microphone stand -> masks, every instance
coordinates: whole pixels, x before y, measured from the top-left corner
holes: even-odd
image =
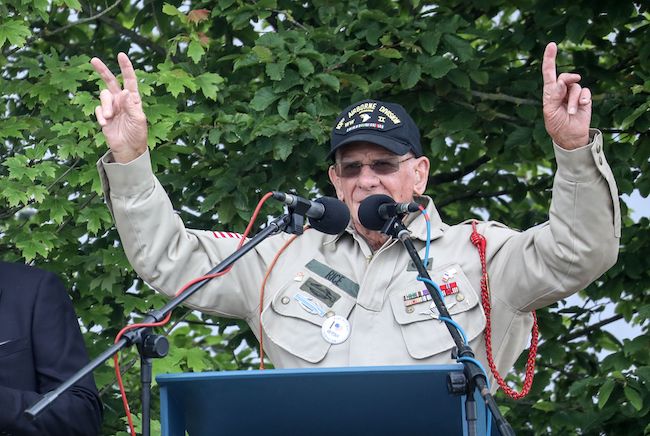
[[[32,421],[64,392],[126,346],[136,345],[141,357],[141,366],[142,436],[150,436],[150,398],[152,375],[152,358],[158,358],[166,356],[169,346],[168,339],[161,335],[153,334],[150,327],[139,327],[125,333],[120,340],[102,353],[74,374],[57,388],[47,393],[36,403],[24,411],[25,415]],[[302,234],[304,221],[304,214],[309,206],[298,205],[294,208],[289,207],[289,213],[276,218],[241,247],[209,271],[206,275],[213,274],[224,271],[269,236],[285,231],[294,234]],[[150,311],[141,323],[147,324],[160,321],[171,311],[181,304],[212,279],[206,279],[191,285],[186,291],[170,300],[162,309]]]
[[[477,388],[494,418],[498,429],[502,436],[515,436],[514,431],[501,413],[494,398],[488,390],[486,376],[480,367],[470,360],[459,359],[463,365],[466,379],[465,383],[466,405],[466,420],[468,424],[468,436],[476,435],[476,407],[474,399],[474,389]],[[382,233],[400,240],[406,249],[417,269],[420,276],[428,280],[424,282],[441,317],[452,319],[439,292],[431,283],[431,279],[410,237],[410,233],[404,225],[399,215],[388,219],[381,230]],[[475,355],[471,347],[465,343],[458,330],[449,323],[444,322],[456,346],[456,356],[474,359]],[[453,382],[449,382],[450,390]]]

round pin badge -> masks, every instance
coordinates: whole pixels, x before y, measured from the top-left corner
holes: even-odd
[[[339,315],[335,315],[326,319],[322,326],[321,332],[324,339],[331,344],[340,344],[347,340],[350,334],[351,327],[348,320],[344,317]]]

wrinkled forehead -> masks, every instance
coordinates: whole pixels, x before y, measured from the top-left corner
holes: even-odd
[[[335,155],[336,161],[347,160],[355,161],[360,160],[373,160],[390,157],[394,157],[398,155],[377,144],[361,141],[363,142],[355,142],[342,146],[337,150]]]

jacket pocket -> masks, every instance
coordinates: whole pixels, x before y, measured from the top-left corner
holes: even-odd
[[[269,306],[265,308],[262,314],[262,323],[265,333],[274,343],[293,355],[312,363],[317,363],[323,359],[332,345],[322,337],[321,328],[327,318],[334,315],[338,315],[348,318],[355,304],[356,300],[340,289],[305,269],[297,274],[292,280],[284,284],[274,295]]]
[[[424,359],[451,350],[455,345],[444,321],[437,319],[439,315],[432,300],[422,297],[417,293],[426,289],[424,282],[411,282],[406,290],[398,292],[392,292],[389,297],[395,320],[399,324],[408,353],[415,359]],[[463,328],[468,342],[475,338],[483,332],[486,321],[482,306],[479,303],[479,296],[467,278],[458,264],[450,264],[438,268],[430,273],[431,279],[440,286],[442,291],[449,294],[443,298],[452,319]]]
[[[29,342],[27,338],[18,338],[20,339],[6,340],[0,341],[0,359],[6,356],[14,354],[29,348]]]

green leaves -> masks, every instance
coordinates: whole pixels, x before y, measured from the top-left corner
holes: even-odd
[[[599,5],[584,1],[547,8],[491,0],[467,3],[395,2],[239,2],[232,0],[181,3],[121,2],[115,7],[92,2],[82,10],[76,0],[0,3],[0,59],[3,113],[0,117],[0,233],[4,259],[34,262],[63,276],[84,325],[94,327],[85,335],[93,357],[110,345],[116,329],[166,301],[138,279],[129,264],[102,198],[95,162],[108,148],[94,117],[101,81],[89,67],[89,58],[97,55],[119,77],[116,53],[127,52],[136,70],[147,121],[153,169],[189,228],[243,231],[256,201],[269,190],[295,190],[299,195],[334,194],[326,174],[329,131],[338,112],[353,101],[371,97],[402,103],[420,126],[423,145],[432,165],[427,193],[434,196],[442,219],[451,224],[479,215],[523,229],[546,222],[554,167],[553,150],[541,116],[541,54],[548,39],[559,42],[558,71],[578,71],[593,94],[593,125],[605,132],[605,152],[621,192],[650,194],[649,30],[642,3]],[[542,338],[533,393],[523,403],[497,398],[519,434],[547,431],[552,434],[635,434],[649,414],[648,299],[650,257],[638,255],[649,247],[650,221],[630,217],[626,208],[619,264],[584,292],[584,305],[559,303],[556,309],[539,311]],[[176,316],[193,323],[174,327],[172,356],[155,363],[156,371],[176,372],[255,367],[255,339],[245,323],[180,311]],[[110,366],[96,371],[107,403],[104,435],[123,433],[124,424]],[[604,305],[623,317],[614,325],[626,327],[633,337],[607,331]],[[124,375],[129,389],[137,390],[137,364]],[[83,19],[98,14],[102,16],[84,23]],[[137,358],[128,351],[124,359]]]
[[[220,85],[224,84],[224,79],[220,75],[212,73],[204,73],[195,78],[195,82],[201,90],[204,96],[211,100],[216,100],[217,94],[220,89]]]
[[[188,73],[181,69],[173,68],[167,64],[160,66],[160,72],[156,83],[165,87],[168,92],[173,96],[176,97],[187,89],[191,91],[196,91],[199,87]]]
[[[643,400],[640,393],[633,388],[628,386],[625,386],[624,391],[625,397],[629,400],[630,404],[634,407],[635,410],[640,411],[643,407]]]
[[[31,231],[29,237],[15,239],[16,249],[17,247],[26,261],[30,261],[34,259],[38,256],[47,257],[50,252],[55,246],[51,233],[44,229],[42,230],[35,230]]]
[[[200,42],[194,39],[192,39],[189,44],[187,51],[187,55],[195,62],[193,63],[198,63],[201,59],[205,53],[205,50]]]
[[[434,31],[428,31],[421,34],[420,39],[420,43],[426,52],[430,55],[435,55],[438,49],[438,47],[441,37],[441,33]]]
[[[11,19],[0,21],[0,48],[3,48],[4,44],[8,41],[10,45],[14,45],[20,47],[22,47],[26,40],[31,34],[30,29],[23,20]]]
[[[418,64],[413,64],[406,62],[400,65],[400,84],[404,89],[408,89],[412,88],[420,81],[422,73],[421,70],[421,66]]]
[[[436,56],[424,61],[425,72],[435,79],[438,79],[443,77],[451,70],[456,67],[454,63],[450,60],[444,57]]]
[[[602,410],[609,399],[611,394],[614,389],[615,385],[615,380],[608,380],[601,386],[598,397],[598,408]]]
[[[401,53],[397,50],[393,48],[383,48],[376,51],[376,54],[384,58],[391,59],[401,59],[402,57]]]
[[[336,92],[338,92],[340,88],[340,84],[339,80],[336,76],[329,74],[323,73],[315,75],[315,78]]]
[[[459,60],[463,62],[468,60],[472,58],[474,54],[474,51],[469,42],[457,36],[450,34],[445,34],[442,38],[447,48],[458,56]]]
[[[251,108],[257,111],[262,111],[269,107],[273,102],[280,97],[274,93],[272,87],[265,87],[260,89],[256,92],[254,97],[251,103]]]
[[[187,24],[188,20],[186,15],[177,8],[174,6],[168,3],[164,3],[162,7],[162,12],[167,15],[177,18],[183,24]]]

